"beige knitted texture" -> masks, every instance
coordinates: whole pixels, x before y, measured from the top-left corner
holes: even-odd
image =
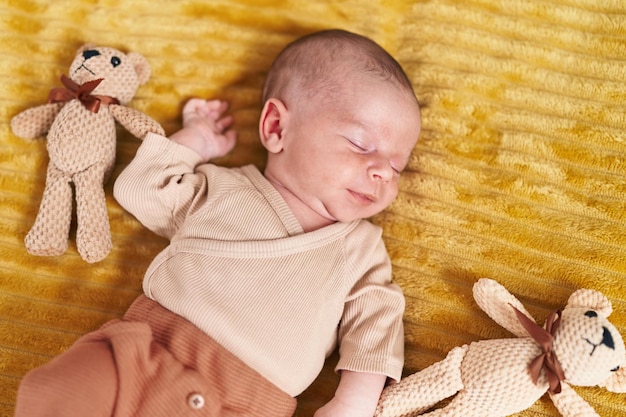
[[[426,414],[431,417],[438,416],[461,417],[507,416],[530,407],[547,390],[547,382],[542,375],[536,386],[531,380],[526,369],[528,362],[541,352],[533,339],[514,338],[490,340],[475,342],[462,348],[454,348],[448,357],[386,389],[380,403],[376,417],[400,417],[417,416],[447,398],[457,394],[448,405]]]
[[[583,289],[579,289],[572,294],[569,298],[567,304],[568,308],[580,307],[592,309],[607,317],[612,313],[613,309],[612,304],[605,295],[595,290]]]
[[[582,417],[598,417],[600,416],[591,405],[582,398],[566,383],[562,383],[562,389],[561,393],[550,396],[555,406],[563,416]],[[611,414],[605,416],[612,416],[617,414]]]
[[[113,166],[115,159],[115,123],[107,107],[102,105],[98,113],[89,112],[78,100],[74,100],[65,105],[52,125],[47,138],[47,148],[51,163],[70,176],[88,169],[92,169],[94,165],[99,164],[107,171]]]
[[[76,241],[77,250],[85,261],[92,263],[105,259],[112,247],[111,235],[105,195],[103,187],[114,167],[116,156],[116,119],[134,135],[142,139],[148,131],[164,133],[159,124],[141,112],[119,105],[115,106],[115,113],[102,101],[97,112],[89,111],[77,98],[68,102],[40,106],[23,111],[12,119],[11,126],[15,134],[27,138],[33,138],[47,133],[47,145],[49,164],[43,196],[35,222],[25,238],[25,245],[30,254],[44,256],[57,256],[66,252],[72,215],[72,200],[75,195],[77,224]],[[137,54],[132,54],[132,59],[116,49],[89,47],[100,52],[89,57],[83,55],[84,48],[79,48],[69,70],[71,79],[78,84],[98,79],[102,79],[92,94],[117,98],[124,102],[134,95],[141,81],[136,71],[149,72],[147,62]],[[112,66],[113,56],[120,63]]]
[[[562,320],[553,345],[553,350],[560,360],[568,382],[573,385],[588,386],[600,385],[617,374],[610,371],[626,365],[626,355],[623,340],[615,327],[602,316],[586,315],[587,311],[597,312],[588,308],[568,308],[563,311]]]
[[[493,320],[498,324],[510,332],[519,337],[527,337],[528,333],[517,318],[513,307],[532,319],[531,316],[519,300],[498,282],[491,279],[482,278],[475,283],[472,290],[474,299],[479,307]]]
[[[138,138],[143,139],[148,132],[159,134],[164,136],[165,134],[164,130],[160,124],[151,118],[145,117],[145,115],[137,110],[120,105],[110,105],[109,109],[111,113],[120,124],[133,135]]]
[[[46,184],[36,221],[25,238],[25,246],[31,254],[43,256],[56,256],[64,253],[67,248],[67,238],[71,221],[72,199],[72,189],[65,175],[53,165],[48,165]]]
[[[20,117],[16,117],[11,120],[11,129],[16,135],[26,139],[35,139],[45,134],[63,106],[63,103],[56,103],[52,104],[48,104],[29,109],[21,113]]]
[[[479,417],[483,416],[504,417],[528,409],[548,391],[549,384],[545,372],[541,372],[535,384],[527,366],[542,354],[542,349],[535,339],[522,336],[524,332],[518,331],[519,337],[478,341],[462,347],[452,349],[446,358],[416,373],[385,389],[378,406],[376,417],[399,417],[418,416],[434,407],[439,408],[426,414],[431,417]],[[626,363],[626,350],[620,333],[607,317],[612,311],[612,303],[599,291],[582,289],[574,292],[562,312],[559,326],[548,349],[561,365],[566,379],[561,383],[562,392],[549,394],[555,406],[564,417],[590,417],[598,415],[592,406],[569,387],[568,383],[581,386],[603,386],[614,392],[626,392],[626,373],[623,368]],[[494,321],[514,330],[511,314],[514,306],[525,312],[521,302],[499,283],[490,279],[480,279],[474,285],[473,292],[476,302]],[[446,405],[437,404],[450,397],[455,397]]]
[[[391,385],[383,391],[376,412],[375,417],[393,417],[417,415],[433,406],[441,400],[454,394],[464,387],[460,375],[461,363],[469,346],[465,346],[452,349],[444,360],[404,379],[400,383]]]

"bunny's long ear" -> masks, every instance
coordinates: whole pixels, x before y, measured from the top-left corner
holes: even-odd
[[[609,391],[616,393],[626,393],[626,366],[623,366],[618,370],[611,375],[611,377],[601,384],[598,385],[605,388]]]
[[[527,337],[528,333],[519,321],[513,308],[514,307],[532,320],[535,321],[518,299],[499,283],[491,279],[485,278],[481,278],[474,284],[473,293],[476,302],[483,311],[497,323],[518,337]]]

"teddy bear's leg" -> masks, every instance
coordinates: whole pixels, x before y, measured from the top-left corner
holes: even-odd
[[[379,401],[375,417],[402,417],[417,416],[432,407],[439,402],[454,395],[463,388],[460,370],[462,361],[466,354],[468,345],[451,349],[445,359],[403,379],[399,383],[388,386],[383,392]]]
[[[482,404],[477,404],[466,396],[464,392],[460,392],[447,406],[432,411],[423,415],[423,417],[487,417],[485,416],[494,417],[503,417],[503,414],[495,414],[492,410],[486,409],[488,410],[483,409]]]
[[[77,232],[76,239],[78,251],[84,260],[91,263],[100,261],[107,256],[112,246],[109,221],[103,184],[104,170],[101,166],[93,166],[86,170],[74,176],[74,181],[76,189],[77,211]]]
[[[35,222],[25,238],[25,245],[28,252],[34,255],[45,256],[55,256],[63,254],[66,250],[72,211],[72,191],[69,177],[50,163],[47,170],[46,183],[40,207]]]

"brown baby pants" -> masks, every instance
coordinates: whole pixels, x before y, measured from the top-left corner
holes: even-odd
[[[70,349],[47,364],[28,373],[22,381],[19,389],[15,417],[111,417],[177,417],[190,416],[207,417],[220,416],[289,417],[294,413],[296,400],[265,379],[189,322],[142,295],[133,304],[123,319],[110,321],[99,330],[81,337]]]

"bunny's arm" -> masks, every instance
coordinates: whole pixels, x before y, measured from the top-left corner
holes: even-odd
[[[555,406],[563,417],[600,417],[589,403],[588,403],[581,397],[567,384],[561,381],[561,387],[562,391],[558,394],[549,394]]]
[[[46,104],[30,108],[18,114],[11,119],[11,129],[16,136],[27,139],[33,139],[44,136],[47,133],[64,104],[63,102]]]
[[[134,136],[142,140],[148,132],[164,135],[165,133],[161,125],[153,119],[145,114],[137,110],[121,105],[115,105],[109,105],[109,109],[114,118],[127,130]]]
[[[474,284],[473,291],[473,295],[478,306],[491,318],[502,327],[519,337],[528,337],[529,335],[518,319],[512,306],[516,308],[530,319],[535,321],[530,315],[520,301],[503,286],[494,280],[486,278],[481,278]]]

